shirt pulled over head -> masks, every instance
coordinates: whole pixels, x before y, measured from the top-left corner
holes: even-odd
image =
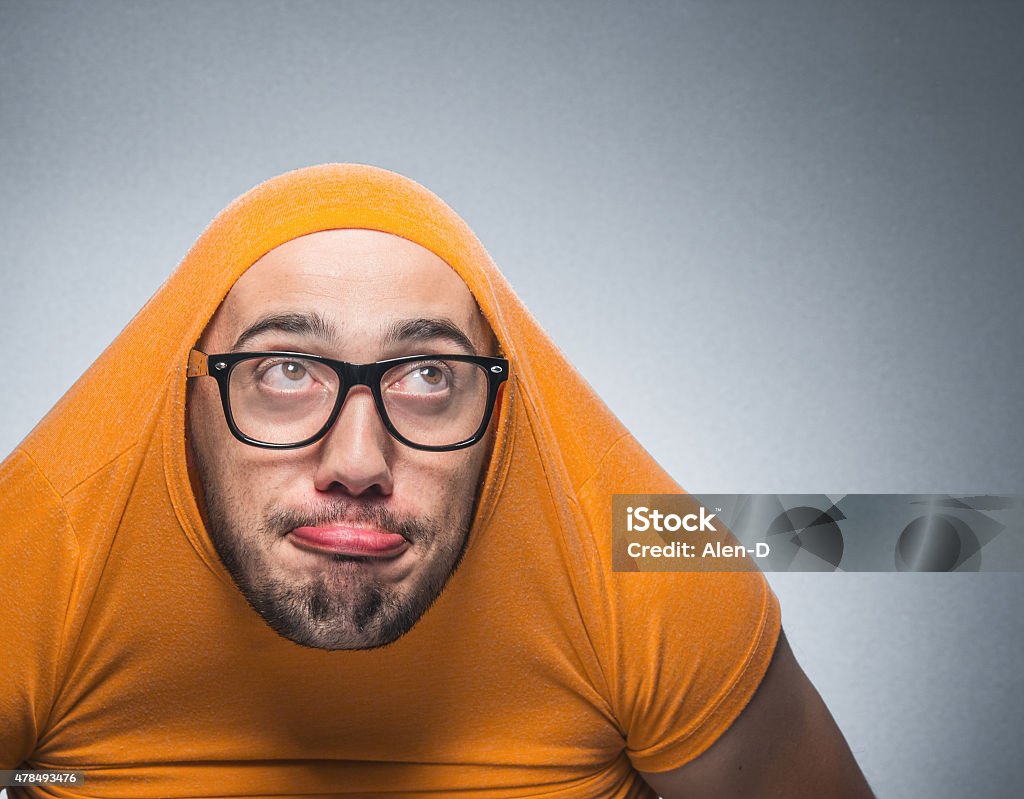
[[[0,617],[0,642],[11,678],[0,687],[0,768],[31,766],[81,771],[87,794],[107,796],[334,796],[627,797],[653,795],[635,772],[673,770],[701,754],[727,729],[753,695],[768,665],[779,630],[778,603],[759,573],[648,573],[611,570],[611,496],[681,491],[613,416],[535,322],[464,222],[436,196],[406,178],[370,166],[326,165],[275,177],[235,201],[212,222],[168,281],[0,468],[0,558],[17,564]],[[278,450],[244,443],[228,427],[217,379],[186,377],[194,347],[204,354],[292,353],[253,360],[228,404],[251,439],[277,445],[323,434],[305,447]],[[508,359],[508,371],[484,435],[469,447],[448,451],[415,448],[465,436],[481,402],[474,375],[443,356]],[[415,369],[363,368],[332,422],[324,410],[352,367],[403,359]],[[468,387],[444,424],[420,424],[453,385]],[[295,403],[309,402],[317,430],[301,426]]]

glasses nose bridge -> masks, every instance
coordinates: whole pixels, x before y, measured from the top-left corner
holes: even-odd
[[[366,364],[355,364],[342,361],[332,360],[328,362],[339,377],[340,383],[333,422],[327,426],[332,428],[340,414],[350,390],[357,386],[366,386],[369,390],[379,415],[383,416],[379,396],[379,373],[378,364],[374,363]]]

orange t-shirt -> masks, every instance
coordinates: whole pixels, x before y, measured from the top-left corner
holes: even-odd
[[[779,605],[757,572],[698,574],[611,571],[611,500],[613,493],[669,493],[681,491],[623,428],[538,327],[463,221],[431,193],[405,178],[369,166],[329,165],[285,174],[250,191],[217,217],[166,284],[0,468],[0,555],[6,572],[0,618],[0,768],[29,767],[84,771],[85,784],[9,790],[12,795],[122,797],[269,796],[482,797],[653,797],[634,769],[665,772],[694,759],[728,728],[755,691],[769,663],[779,631]],[[382,650],[330,652],[305,648],[279,637],[251,610],[212,549],[191,491],[185,456],[185,370],[188,353],[237,276],[267,251],[297,236],[332,228],[367,228],[400,235],[438,254],[467,282],[512,365],[492,457],[463,563],[437,602],[406,636]]]

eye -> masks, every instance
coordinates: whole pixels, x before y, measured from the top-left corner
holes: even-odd
[[[311,384],[311,377],[308,370],[302,363],[292,360],[287,361],[267,362],[261,366],[258,372],[260,385],[272,389],[282,391],[294,391],[306,388]]]
[[[393,380],[388,381],[386,391],[417,395],[434,395],[446,392],[451,390],[453,383],[451,370],[441,363],[429,363],[419,362],[408,366],[397,374]]]
[[[426,366],[416,370],[415,376],[417,380],[422,382],[432,387],[436,387],[445,384],[445,377],[441,370],[433,366]]]

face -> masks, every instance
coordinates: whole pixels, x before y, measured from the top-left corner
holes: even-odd
[[[280,634],[300,644],[324,649],[364,649],[389,644],[407,631],[432,604],[459,563],[466,541],[491,437],[468,448],[449,452],[418,451],[395,440],[384,427],[368,387],[351,387],[335,424],[319,442],[294,450],[267,450],[241,443],[229,431],[214,378],[189,380],[188,419],[190,464],[213,543],[229,572],[253,608]],[[205,353],[265,351],[302,352],[360,364],[415,354],[493,354],[493,337],[466,285],[445,262],[421,246],[383,232],[333,229],[289,241],[261,258],[237,280],[197,345]],[[295,366],[274,372],[274,380],[290,386]],[[428,387],[436,381],[434,373],[426,373]]]

